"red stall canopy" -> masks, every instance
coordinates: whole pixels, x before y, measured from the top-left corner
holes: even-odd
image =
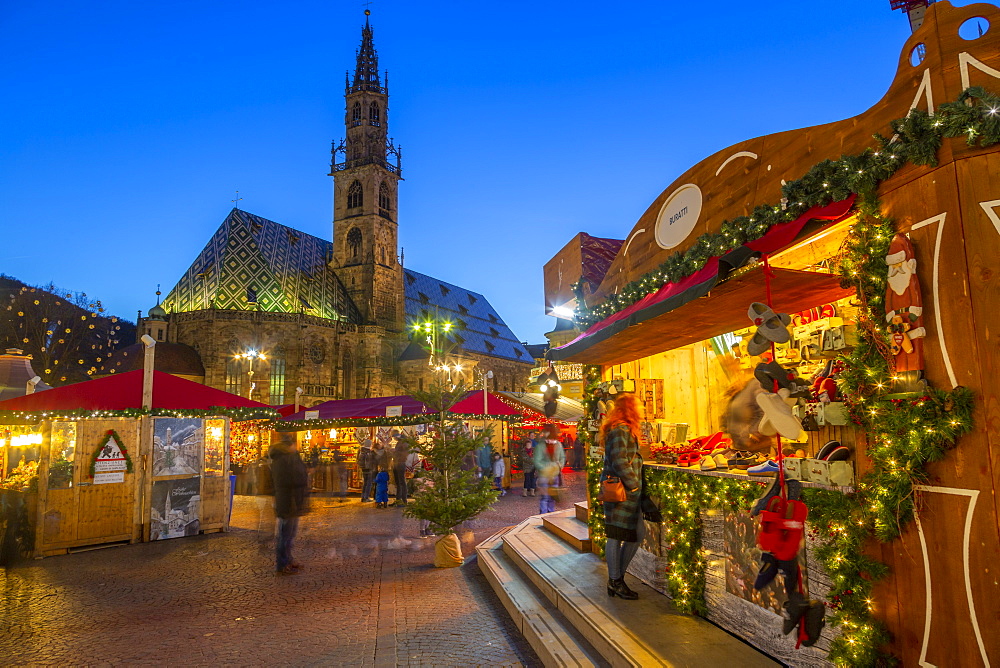
[[[59,387],[53,389],[0,402],[0,411],[11,411],[34,413],[82,410],[97,411],[120,411],[142,408],[143,369]],[[265,404],[162,372],[153,371],[152,410],[205,410],[213,408],[261,408],[266,414],[274,410]]]

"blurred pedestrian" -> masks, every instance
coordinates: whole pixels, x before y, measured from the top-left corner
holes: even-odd
[[[536,492],[536,472],[534,460],[534,450],[529,439],[523,447],[521,460],[524,477],[522,496],[535,496]]]
[[[534,460],[538,485],[541,489],[540,506],[540,513],[546,513],[555,511],[555,500],[551,493],[551,487],[558,487],[559,478],[562,469],[565,464],[565,454],[559,439],[559,429],[556,425],[550,424],[543,429],[544,441],[535,451]]]
[[[476,458],[479,477],[487,477],[491,476],[493,456],[493,452],[489,437],[484,437],[482,446],[476,450]]]
[[[276,573],[284,575],[299,573],[301,565],[294,560],[292,553],[300,516],[307,512],[307,490],[308,474],[304,463],[298,451],[295,434],[288,432],[278,432],[276,441],[270,449],[271,469],[275,492],[275,513],[278,525],[278,535],[276,549]]]
[[[409,444],[408,439],[404,436],[400,435],[397,439],[393,459],[393,473],[394,483],[396,487],[396,498],[395,505],[399,506],[406,505],[408,498],[407,493],[406,464],[409,453]]]
[[[358,458],[358,467],[361,472],[363,481],[362,486],[362,502],[367,502],[371,501],[371,497],[376,469],[375,456],[371,439],[366,438],[363,442],[359,451]]]
[[[388,503],[388,497],[389,473],[384,469],[380,469],[375,476],[375,491],[374,500],[377,508],[386,508]]]

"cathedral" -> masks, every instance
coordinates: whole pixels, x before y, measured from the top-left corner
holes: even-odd
[[[175,286],[139,323],[138,332],[156,338],[157,369],[274,405],[292,403],[297,398],[306,407],[326,400],[396,395],[424,389],[437,376],[506,391],[525,391],[534,360],[483,295],[404,267],[399,253],[397,192],[401,176],[400,152],[388,137],[388,90],[380,77],[372,28],[366,18],[354,73],[346,80],[346,138],[333,144],[330,175],[334,185],[334,213],[332,242],[234,208]],[[100,371],[101,375],[139,368],[142,356],[137,348],[114,355]]]

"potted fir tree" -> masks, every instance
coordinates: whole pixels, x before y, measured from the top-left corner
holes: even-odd
[[[498,497],[498,493],[492,487],[492,478],[488,474],[478,479],[475,471],[462,467],[469,452],[481,447],[489,429],[475,437],[469,434],[460,420],[448,416],[447,410],[467,392],[462,386],[448,390],[440,385],[433,385],[428,392],[414,394],[418,399],[427,405],[437,418],[422,441],[412,446],[422,457],[427,464],[420,473],[413,498],[404,511],[407,516],[428,521],[433,532],[441,536],[435,545],[435,567],[457,567],[463,563],[460,543],[454,529],[489,508]]]

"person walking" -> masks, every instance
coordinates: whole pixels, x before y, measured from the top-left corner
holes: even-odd
[[[494,488],[499,491],[501,497],[506,495],[506,491],[503,486],[503,480],[505,473],[505,463],[500,453],[493,454],[492,475],[494,483]]]
[[[543,429],[544,441],[535,449],[534,461],[537,478],[537,485],[541,488],[540,507],[540,513],[546,513],[555,511],[555,500],[550,493],[551,487],[557,486],[558,478],[565,463],[565,454],[559,439],[559,429],[556,425],[550,424]]]
[[[476,458],[479,477],[487,477],[491,476],[493,457],[493,452],[489,437],[485,437],[482,446],[476,450]]]
[[[638,594],[627,586],[623,578],[628,566],[637,551],[645,531],[645,524],[641,513],[642,459],[639,454],[641,406],[633,394],[621,394],[607,415],[599,431],[598,437],[605,447],[604,467],[600,478],[602,482],[610,477],[617,477],[625,488],[626,500],[615,503],[603,503],[607,539],[606,556],[609,578],[607,590],[610,597],[616,596],[628,600],[638,599]]]
[[[401,435],[397,437],[393,460],[393,473],[394,483],[396,487],[396,498],[395,505],[400,506],[406,505],[408,499],[406,473],[406,465],[409,454],[409,440],[404,436]]]
[[[278,432],[278,440],[270,447],[271,470],[275,493],[275,513],[278,524],[276,551],[276,573],[283,575],[297,574],[302,566],[294,560],[292,553],[300,516],[307,512],[307,490],[308,474],[304,463],[298,451],[295,434],[288,432]]]
[[[536,472],[534,460],[534,450],[530,440],[526,440],[522,450],[521,464],[524,477],[523,484],[522,497],[535,496],[536,488]]]
[[[371,439],[366,438],[362,443],[358,456],[358,467],[362,475],[362,502],[370,502],[373,486],[376,467],[375,464],[375,454],[373,448]]]

